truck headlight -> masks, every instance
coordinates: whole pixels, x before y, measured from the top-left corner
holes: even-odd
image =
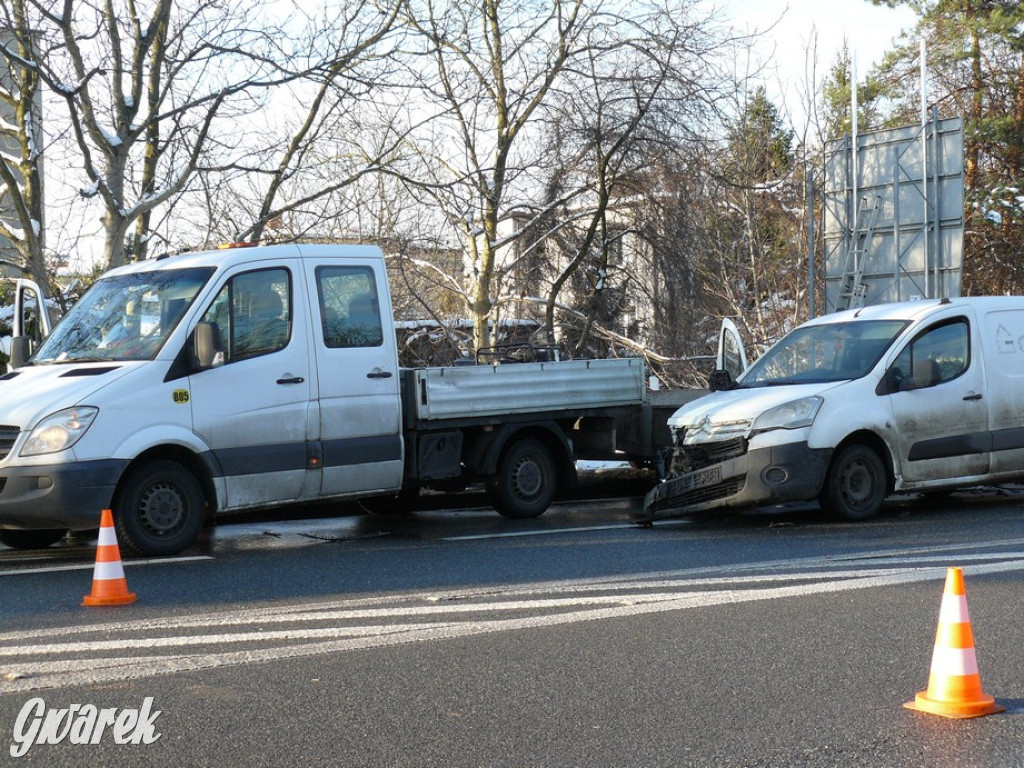
[[[42,419],[32,431],[20,453],[21,456],[30,456],[57,452],[72,447],[86,432],[98,413],[98,407],[81,406],[58,411]]]
[[[765,431],[776,429],[795,429],[811,425],[823,401],[820,396],[809,396],[768,409],[755,419],[752,428],[754,432]]]

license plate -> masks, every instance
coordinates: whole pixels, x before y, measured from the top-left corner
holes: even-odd
[[[721,468],[718,466],[713,466],[702,470],[700,470],[682,478],[682,490],[687,491],[716,485],[722,482]]]

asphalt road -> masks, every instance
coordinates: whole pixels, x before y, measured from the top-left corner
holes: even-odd
[[[1019,493],[992,490],[955,495],[946,501],[894,500],[879,518],[855,526],[824,521],[813,508],[667,522],[643,530],[628,523],[637,498],[584,498],[561,503],[538,521],[505,521],[464,495],[455,511],[439,500],[407,520],[360,515],[350,508],[235,520],[208,532],[201,546],[177,559],[125,561],[125,572],[137,603],[109,610],[79,607],[90,587],[92,548],[87,541],[29,554],[0,549],[0,731],[5,735],[0,764],[37,765],[302,766],[1024,766],[1024,628],[1024,509]],[[1009,711],[973,720],[950,720],[903,709],[927,684],[946,567],[963,566],[983,688]],[[109,730],[94,744],[33,744],[23,757],[10,757],[32,724],[25,707],[39,697],[50,712],[78,704],[122,711],[141,708],[150,696],[154,743],[116,744]]]

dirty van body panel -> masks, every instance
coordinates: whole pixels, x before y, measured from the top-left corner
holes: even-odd
[[[322,496],[355,495],[398,490],[402,484],[405,448],[401,433],[400,379],[395,335],[390,328],[392,313],[383,262],[349,248],[350,257],[306,258],[304,266],[309,295],[311,348],[318,371],[319,436],[322,453]]]
[[[980,315],[980,343],[987,362],[986,371],[988,386],[985,393],[988,404],[991,447],[990,471],[994,477],[1010,479],[1024,475],[1024,309],[995,308]]]
[[[899,452],[900,488],[912,489],[931,482],[983,477],[989,472],[992,442],[989,426],[988,408],[991,397],[985,374],[985,359],[973,315],[960,312],[938,312],[915,330],[911,339],[894,351],[890,367],[901,372],[910,365],[923,367],[924,352],[920,348],[933,348],[932,339],[938,339],[942,364],[936,363],[929,372],[935,381],[914,381],[912,389],[881,395],[890,402]]]

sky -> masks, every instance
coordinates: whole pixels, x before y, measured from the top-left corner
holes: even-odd
[[[817,62],[815,80],[819,84],[835,61],[845,38],[851,51],[855,56],[860,80],[872,63],[877,63],[901,31],[912,29],[916,21],[916,15],[904,6],[894,9],[875,6],[868,0],[716,0],[724,19],[740,32],[768,31],[757,49],[760,56],[773,61],[765,75],[765,84],[772,99],[786,110],[796,126],[806,121],[804,102],[810,79],[807,51],[815,36],[817,40]]]

